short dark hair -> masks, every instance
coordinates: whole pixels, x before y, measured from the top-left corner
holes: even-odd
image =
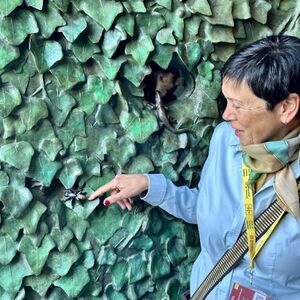
[[[239,85],[243,80],[249,87],[257,97],[264,99],[268,103],[268,107],[271,111],[276,104],[282,101],[288,97],[290,93],[296,93],[300,95],[300,39],[296,37],[285,35],[279,35],[275,36],[270,36],[259,40],[236,51],[227,61],[224,65],[221,71],[222,76],[222,80],[227,78],[234,81]]]

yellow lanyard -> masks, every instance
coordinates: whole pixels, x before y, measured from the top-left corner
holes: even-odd
[[[254,215],[253,194],[252,187],[248,183],[250,172],[250,168],[243,163],[242,167],[243,189],[244,206],[245,212],[245,224],[246,228],[248,245],[250,257],[250,268],[253,269],[254,267],[254,259],[270,236],[284,214],[284,210],[278,218],[261,238],[257,246],[256,245],[255,229],[254,222]]]

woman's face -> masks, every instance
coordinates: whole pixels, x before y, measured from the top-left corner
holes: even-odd
[[[224,78],[222,86],[222,91],[227,101],[226,109],[223,114],[223,119],[230,122],[232,127],[235,129],[235,133],[240,140],[240,144],[243,146],[262,143],[268,141],[278,140],[283,138],[286,134],[286,129],[281,119],[281,103],[277,104],[272,111],[268,110],[266,101],[254,95],[246,83],[237,84],[232,80]]]

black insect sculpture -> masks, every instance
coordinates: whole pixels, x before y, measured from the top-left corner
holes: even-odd
[[[86,192],[81,189],[69,189],[64,192],[64,196],[62,200],[65,204],[68,207],[72,209],[76,203],[82,200],[86,199]]]

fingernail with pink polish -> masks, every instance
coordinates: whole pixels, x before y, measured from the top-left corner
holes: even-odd
[[[108,200],[106,200],[103,202],[104,206],[109,206],[110,205],[110,201]]]

